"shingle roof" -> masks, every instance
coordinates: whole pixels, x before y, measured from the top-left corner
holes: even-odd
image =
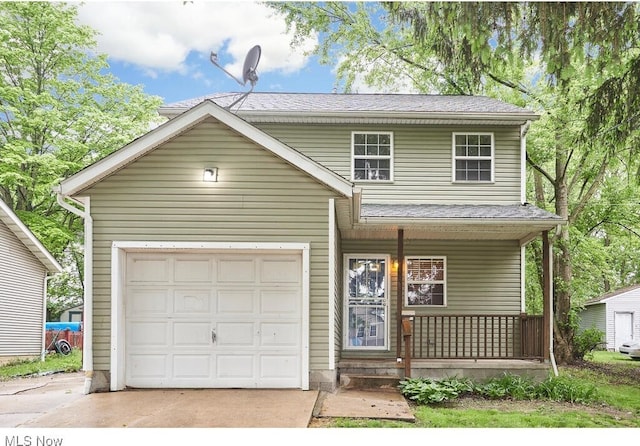
[[[50,273],[54,274],[62,271],[62,267],[52,255],[18,217],[8,205],[4,201],[0,200],[0,225],[4,224],[22,243],[42,264]]]
[[[601,296],[587,300],[584,304],[585,306],[601,303],[611,298],[640,288],[640,284],[630,286],[613,291],[612,291]]]
[[[402,205],[388,204],[361,204],[361,217],[366,218],[389,218],[412,219],[476,219],[499,220],[521,220],[526,221],[539,220],[564,222],[561,217],[529,204],[521,205],[448,205],[426,204]]]
[[[306,112],[331,113],[364,112],[415,113],[464,113],[521,115],[531,118],[537,116],[529,110],[495,99],[483,96],[424,95],[418,94],[348,94],[326,93],[292,93],[252,92],[237,104],[243,112],[280,112],[287,113]],[[225,108],[241,97],[243,93],[217,93],[164,105],[161,109],[188,109],[205,100],[211,100]]]

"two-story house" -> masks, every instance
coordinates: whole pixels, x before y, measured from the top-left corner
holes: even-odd
[[[127,387],[219,387],[333,389],[344,373],[425,374],[463,374],[468,369],[504,371],[511,367],[549,371],[550,309],[541,317],[524,316],[524,250],[527,243],[564,223],[562,219],[525,202],[525,135],[535,113],[486,97],[421,95],[252,93],[237,103],[238,94],[219,94],[162,107],[166,123],[59,184],[58,203],[85,218],[86,256],[85,370],[92,390],[118,390]],[[552,281],[545,261],[546,297]]]

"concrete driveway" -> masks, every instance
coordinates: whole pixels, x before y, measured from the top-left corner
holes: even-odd
[[[84,395],[84,372],[47,375],[42,377],[23,378],[0,382],[0,433],[5,428],[212,428],[307,428],[312,418],[360,418],[414,421],[414,416],[405,399],[396,389],[372,390],[340,389],[334,393],[320,392],[316,390],[305,391],[293,389],[279,390],[249,389],[199,389],[131,390]]]
[[[246,428],[254,427],[297,428],[306,428],[310,421],[319,395],[319,391],[236,389],[130,390],[117,392],[84,394],[84,373],[72,373],[33,378],[23,378],[0,383],[0,427],[47,428],[96,428],[161,427],[165,428],[194,427],[206,428],[217,427]]]

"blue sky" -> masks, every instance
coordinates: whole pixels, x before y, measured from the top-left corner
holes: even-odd
[[[318,41],[312,37],[297,52],[291,49],[283,18],[274,15],[273,11],[258,2],[246,1],[200,1],[186,2],[175,0],[165,1],[91,1],[79,6],[79,21],[98,31],[98,51],[107,54],[111,73],[124,82],[143,86],[146,93],[160,96],[169,103],[217,92],[248,91],[251,85],[242,86],[210,62],[211,51],[218,53],[218,62],[229,72],[240,78],[245,55],[255,45],[261,45],[261,57],[257,72],[259,79],[253,91],[306,92],[333,92],[335,78],[332,67],[319,65],[314,57],[305,56],[303,50],[312,48]]]

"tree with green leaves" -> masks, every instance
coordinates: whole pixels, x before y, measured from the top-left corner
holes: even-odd
[[[112,152],[148,130],[151,123],[158,120],[156,110],[162,99],[145,95],[141,87],[124,84],[103,71],[108,67],[105,55],[96,55],[95,30],[76,24],[78,6],[46,2],[0,2],[0,198],[7,203],[52,253],[60,260],[71,259],[82,262],[76,247],[82,246],[82,226],[77,217],[60,208],[52,193],[52,187],[59,181]],[[68,285],[77,292],[81,282],[74,285]],[[82,268],[72,265],[74,270],[82,272]]]
[[[572,299],[591,297],[577,295],[588,288],[575,286],[574,278],[577,260],[587,261],[578,255],[588,239],[604,258],[607,246],[620,244],[610,238],[627,237],[636,238],[640,232],[638,219],[624,223],[608,221],[604,212],[614,201],[619,212],[637,216],[640,208],[637,194],[640,164],[638,158],[640,115],[640,3],[586,2],[561,3],[533,2],[387,2],[383,3],[306,2],[302,3],[271,3],[272,7],[285,15],[287,22],[295,33],[294,45],[309,36],[318,36],[319,44],[315,51],[321,62],[337,64],[338,79],[346,91],[351,91],[358,81],[389,91],[395,80],[396,87],[425,93],[462,94],[487,94],[541,113],[541,119],[531,126],[528,154],[530,196],[539,207],[550,209],[570,222],[554,235],[555,253],[554,327],[558,362],[571,362],[575,323]],[[614,278],[596,274],[588,281],[593,292],[604,288]],[[626,267],[618,271],[625,276],[614,279],[622,286],[627,281],[640,281],[640,277]],[[626,191],[625,200],[615,198],[620,187]],[[629,179],[625,186],[611,180],[621,177]],[[540,289],[537,283],[529,283],[527,290]],[[529,255],[540,255],[533,244]],[[580,270],[580,278],[585,281],[588,274]]]

